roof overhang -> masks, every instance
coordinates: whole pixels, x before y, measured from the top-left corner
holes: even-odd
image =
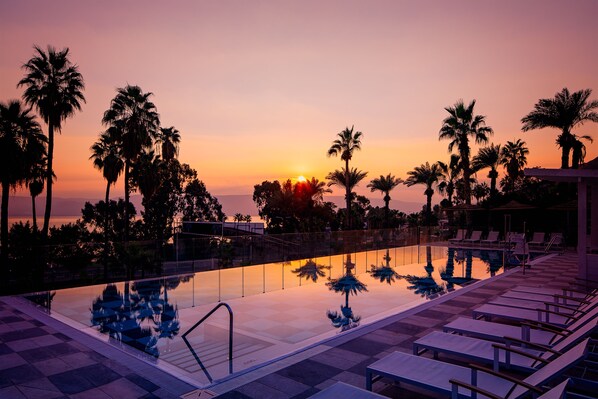
[[[593,182],[598,183],[598,170],[590,169],[555,169],[533,168],[524,168],[524,174],[529,177],[534,177],[545,180],[560,182]]]

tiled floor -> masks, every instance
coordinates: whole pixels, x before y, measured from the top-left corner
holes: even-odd
[[[0,398],[109,398],[118,399],[141,398],[175,398],[194,389],[192,386],[81,332],[64,325],[14,298],[0,298]],[[459,316],[470,315],[473,308],[518,284],[561,287],[572,281],[576,273],[576,256],[570,254],[552,258],[526,271],[525,276],[519,271],[457,293],[421,310],[395,316],[356,331],[350,331],[307,351],[213,386],[211,390],[225,398],[305,398],[339,381],[361,387],[365,386],[365,367],[376,360],[396,350],[411,353],[413,341]],[[374,385],[374,390],[390,397],[399,397],[398,387],[380,382]],[[402,391],[400,398],[426,398],[422,393]]]

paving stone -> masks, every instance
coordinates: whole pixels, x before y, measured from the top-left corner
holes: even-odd
[[[129,380],[134,383],[143,389],[148,392],[152,392],[160,388],[160,387],[154,384],[148,380],[136,374],[130,374],[125,377]]]
[[[98,388],[94,388],[87,390],[79,393],[70,395],[70,399],[116,399],[116,397],[112,397],[100,389]],[[118,396],[121,398],[126,398],[123,396]]]
[[[87,366],[73,370],[78,373],[78,375],[88,379],[94,385],[99,387],[112,382],[116,380],[121,379],[121,376],[102,364],[92,364],[94,365]]]
[[[310,388],[310,386],[301,383],[292,379],[288,378],[278,375],[271,374],[257,380],[255,381],[257,382],[283,392],[291,396],[294,396],[300,394]]]
[[[3,376],[11,380],[15,384],[20,384],[37,379],[44,377],[38,370],[29,364],[24,364],[19,366],[6,369],[0,371],[0,376]]]
[[[60,391],[66,394],[76,394],[88,390],[93,389],[95,386],[89,380],[82,376],[77,373],[78,369],[73,370],[57,374],[47,377]]]
[[[306,359],[276,372],[275,373],[284,377],[290,378],[309,386],[314,386],[328,379],[329,379],[343,371],[338,368],[321,364],[310,359]]]
[[[28,399],[24,395],[17,387],[13,386],[11,386],[4,388],[0,389],[0,398],[5,399]]]
[[[7,369],[26,364],[26,360],[21,357],[18,353],[10,353],[8,354],[0,355],[0,370],[2,370]]]
[[[105,393],[114,398],[137,398],[144,395],[148,393],[145,389],[125,378],[119,378],[111,382],[97,387]]]
[[[253,398],[274,399],[286,399],[290,398],[290,396],[278,390],[257,382],[253,382],[237,389],[237,391],[248,396]]]
[[[343,344],[339,345],[339,348],[358,353],[369,356],[373,356],[387,349],[389,345],[384,343],[371,341],[366,339],[362,337],[359,337]]]
[[[48,376],[71,370],[76,367],[61,359],[57,358],[51,358],[49,359],[32,363],[33,366],[40,371],[43,375]]]
[[[36,388],[29,387],[18,385],[18,389],[29,399],[52,399],[64,396],[61,392],[52,390],[47,390]]]

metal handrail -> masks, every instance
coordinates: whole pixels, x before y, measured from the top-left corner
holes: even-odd
[[[200,320],[190,328],[183,334],[182,333],[182,338],[188,347],[195,358],[198,364],[204,372],[211,384],[213,380],[211,376],[207,370],[186,338],[186,336],[208,318],[217,310],[223,306],[228,310],[229,316],[229,374],[233,374],[233,312],[230,306],[226,303],[222,302],[217,305],[208,313]]]

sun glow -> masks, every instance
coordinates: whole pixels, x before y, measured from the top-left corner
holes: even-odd
[[[301,175],[297,177],[297,181],[300,182],[305,182],[308,180],[302,175]]]

